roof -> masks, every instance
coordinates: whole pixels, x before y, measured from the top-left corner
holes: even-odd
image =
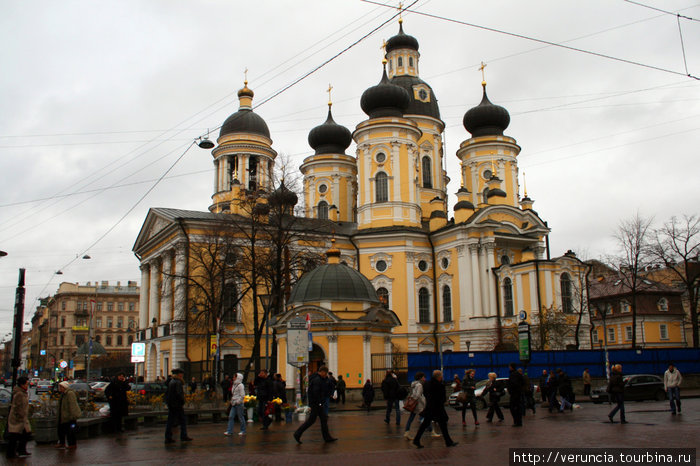
[[[380,303],[379,299],[371,283],[364,275],[342,263],[322,265],[303,275],[292,290],[288,300],[288,304],[300,304],[308,302],[325,301],[359,301],[373,303]]]

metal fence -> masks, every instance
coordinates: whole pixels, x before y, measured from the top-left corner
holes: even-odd
[[[371,379],[374,386],[380,385],[386,374],[386,370],[394,370],[397,375],[400,384],[404,385],[408,383],[408,353],[379,353],[371,355]]]

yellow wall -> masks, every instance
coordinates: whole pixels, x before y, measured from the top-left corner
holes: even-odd
[[[348,388],[359,388],[363,386],[362,377],[358,377],[358,374],[362,374],[366,380],[370,376],[363,374],[364,367],[363,354],[362,348],[363,344],[362,336],[358,335],[344,335],[338,339],[338,373],[343,375],[344,378],[347,378],[346,383]],[[346,377],[349,373],[351,377]]]

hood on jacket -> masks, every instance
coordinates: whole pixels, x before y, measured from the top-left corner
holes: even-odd
[[[235,385],[241,384],[243,381],[243,374],[239,373],[237,373],[233,383]]]

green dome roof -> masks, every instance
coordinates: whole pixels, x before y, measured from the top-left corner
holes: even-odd
[[[290,304],[300,304],[313,301],[359,301],[375,303],[380,302],[375,290],[369,280],[359,272],[343,264],[327,264],[318,267],[302,276],[292,290],[288,302]]]

